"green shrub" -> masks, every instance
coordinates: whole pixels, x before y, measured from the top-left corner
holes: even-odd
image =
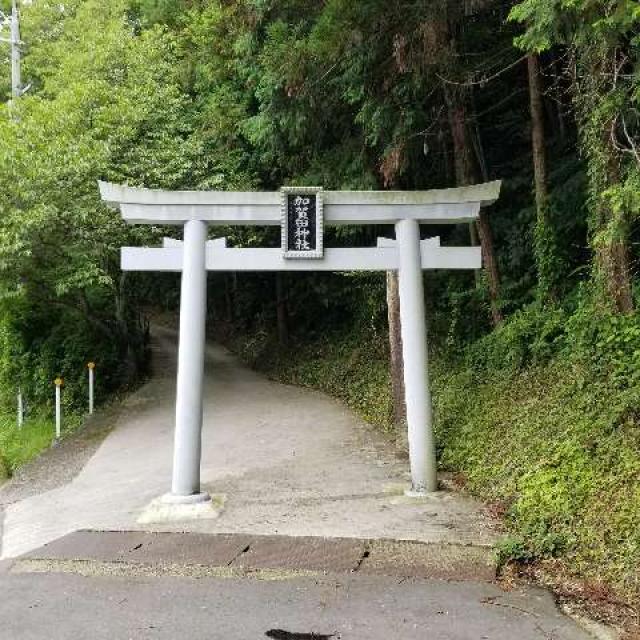
[[[638,379],[638,316],[618,317],[580,305],[569,315],[553,311],[545,322],[541,309],[524,311],[484,341],[485,353],[477,342],[461,365],[452,369],[451,362],[436,362],[435,409],[441,466],[464,473],[471,491],[488,500],[503,505],[512,539],[500,553],[501,557],[530,560],[539,557],[562,557],[581,576],[606,580],[631,597],[637,592],[640,575],[640,386]]]
[[[545,307],[535,303],[517,312],[493,332],[469,346],[466,352],[466,358],[471,369],[478,375],[484,377],[498,373],[513,372],[530,365],[547,361],[562,348],[566,339],[565,326],[567,315],[565,311],[558,307]]]
[[[524,540],[520,537],[507,536],[501,539],[496,545],[496,550],[498,565],[499,569],[509,562],[530,562],[535,558],[528,549]]]

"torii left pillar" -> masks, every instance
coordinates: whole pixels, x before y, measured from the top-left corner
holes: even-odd
[[[433,427],[431,398],[429,386],[426,318],[424,301],[423,276],[421,261],[421,251],[420,228],[417,220],[403,219],[396,223],[396,236],[399,255],[399,291],[404,380],[411,476],[411,489],[405,493],[410,496],[417,497],[429,492],[434,492],[438,489],[436,454]]]
[[[207,283],[206,257],[207,223],[199,220],[186,221],[184,226],[183,263],[181,285],[180,317],[174,452],[172,490],[165,498],[168,502],[189,503],[202,502],[210,499],[209,495],[200,490],[201,439],[203,419],[203,394],[206,316]]]

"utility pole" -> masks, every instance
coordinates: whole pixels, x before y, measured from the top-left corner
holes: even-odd
[[[20,96],[22,88],[21,77],[21,63],[20,40],[19,19],[16,0],[12,0],[11,29],[11,63],[12,85],[12,95],[14,99]]]
[[[19,98],[22,93],[21,70],[21,62],[19,16],[16,0],[12,0],[12,7],[10,17],[0,12],[0,27],[9,25],[9,38],[0,38],[0,41],[9,43],[11,48],[11,75],[12,99]]]

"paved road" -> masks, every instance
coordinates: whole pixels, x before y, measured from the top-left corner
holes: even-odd
[[[505,593],[492,584],[454,583],[413,579],[401,581],[384,577],[360,576],[301,578],[265,581],[247,578],[203,579],[156,577],[109,577],[91,578],[70,574],[20,574],[0,577],[0,637],[15,640],[65,640],[90,638],[94,640],[178,640],[258,640],[268,638],[279,640],[470,640],[588,640],[589,636],[558,612],[549,593],[532,589]]]
[[[208,347],[202,476],[206,488],[226,501],[222,515],[216,520],[151,526],[156,530],[187,530],[205,532],[222,532],[408,539],[436,542],[491,544],[495,536],[479,505],[454,493],[441,491],[425,500],[414,501],[402,496],[408,483],[407,462],[396,458],[388,442],[337,402],[320,393],[275,383],[244,367],[222,347]],[[136,521],[149,502],[166,492],[170,486],[175,380],[175,333],[159,329],[155,333],[156,374],[150,382],[126,400],[126,408],[99,449],[70,483],[6,506],[1,557],[14,557],[77,529],[128,529],[140,527]]]

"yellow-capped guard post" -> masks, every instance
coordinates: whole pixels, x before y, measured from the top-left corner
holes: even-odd
[[[61,377],[57,377],[54,381],[55,389],[55,407],[56,429],[56,440],[60,440],[61,430],[61,388],[63,384],[63,380]]]
[[[94,410],[94,388],[95,366],[95,362],[91,361],[87,363],[88,373],[89,395],[89,414],[93,414]]]

